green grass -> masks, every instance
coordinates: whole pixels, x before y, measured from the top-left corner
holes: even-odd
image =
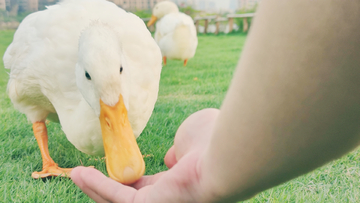
[[[185,118],[197,110],[209,107],[219,108],[224,97],[247,35],[235,34],[229,35],[199,35],[199,45],[196,56],[190,60],[187,67],[183,67],[180,61],[168,61],[168,65],[163,68],[161,79],[159,97],[152,116],[147,126],[138,141],[142,153],[151,156],[145,157],[147,175],[166,170],[163,160],[164,155],[173,142],[174,135],[178,127]],[[0,66],[0,184],[0,202],[90,202],[89,198],[78,189],[70,180],[62,178],[56,178],[44,180],[33,180],[30,176],[34,170],[40,170],[42,166],[40,153],[35,139],[32,132],[31,124],[27,121],[26,117],[14,109],[6,93],[6,87],[8,75],[1,61]],[[360,155],[358,150],[344,157],[306,175],[259,194],[248,202],[359,202],[358,198],[360,194]],[[48,127],[49,137],[49,149],[53,159],[63,167],[73,167],[79,165],[92,165],[106,174],[104,161],[97,157],[89,156],[78,151],[68,142],[58,123],[50,123]],[[0,56],[2,56],[6,48],[12,39],[13,31],[0,31]]]

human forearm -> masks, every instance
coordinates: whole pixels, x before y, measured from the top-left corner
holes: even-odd
[[[200,165],[200,170],[206,186],[218,196],[233,198],[248,198],[249,196],[309,171],[349,151],[359,143],[360,99],[359,89],[360,85],[360,33],[360,27],[356,23],[360,17],[360,3],[355,1],[346,2],[321,0],[315,1],[278,1],[266,0],[262,2],[230,88],[222,107],[209,149],[205,154]]]

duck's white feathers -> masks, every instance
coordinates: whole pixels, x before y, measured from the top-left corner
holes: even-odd
[[[63,129],[69,141],[82,151],[89,154],[104,154],[99,120],[94,111],[84,99],[76,86],[75,69],[78,53],[79,38],[82,32],[91,22],[96,21],[104,23],[112,28],[118,33],[124,53],[128,57],[127,64],[131,71],[130,97],[126,99],[129,119],[136,137],[142,132],[152,112],[157,97],[161,68],[161,56],[160,51],[141,19],[134,15],[119,8],[114,4],[103,0],[64,0],[56,5],[48,7],[46,10],[34,13],[25,18],[14,35],[14,39],[4,55],[5,68],[11,69],[8,85],[8,93],[15,107],[27,116],[31,122],[43,121],[47,118],[59,118]]]
[[[174,12],[166,15],[159,20],[156,25],[155,40],[158,44],[162,52],[162,54],[170,59],[178,59],[183,60],[191,58],[195,55],[196,50],[198,43],[197,35],[195,26],[193,21],[191,17],[183,13],[179,12]]]

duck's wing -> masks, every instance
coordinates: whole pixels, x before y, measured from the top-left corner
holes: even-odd
[[[173,33],[177,26],[182,23],[182,20],[179,14],[177,13],[171,13],[166,15],[158,21],[156,25],[156,29],[155,40],[158,42],[163,38],[168,35]]]
[[[8,82],[7,91],[12,102],[15,108],[27,115],[28,119],[33,122],[45,120],[45,119],[49,113],[55,113],[55,111],[49,100],[45,97],[41,91],[40,82],[37,77],[37,72],[32,68],[36,66],[36,62],[33,61],[33,57],[43,49],[38,36],[39,33],[35,26],[36,20],[39,16],[41,12],[37,12],[26,17],[20,25],[15,34],[12,42],[7,49],[3,57],[5,68],[10,69],[10,77]]]
[[[190,32],[188,40],[189,40],[188,54],[185,55],[188,55],[184,58],[190,58],[194,56],[198,43],[197,33],[195,25],[193,19],[189,16],[183,13],[180,13],[180,14],[182,21],[183,25],[185,25],[188,29]]]
[[[7,49],[3,57],[5,68],[10,69],[10,76],[7,89],[10,98],[16,109],[25,114],[33,122],[45,119],[48,113],[56,113],[52,102],[49,96],[67,97],[75,99],[79,99],[76,96],[75,75],[74,71],[75,67],[77,48],[77,42],[80,30],[73,30],[76,26],[68,20],[73,12],[68,11],[70,15],[66,12],[60,12],[60,5],[50,7],[46,10],[33,13],[26,17],[15,32],[13,41]]]
[[[196,36],[196,30],[194,24],[194,22],[191,17],[183,13],[179,13],[171,13],[166,15],[161,19],[158,22],[156,26],[157,29],[156,30],[161,36],[165,36],[174,32],[174,31],[178,26],[183,25],[187,26],[191,32],[193,36]]]
[[[171,13],[166,15],[158,22],[157,26],[157,33],[155,34],[155,38],[161,49],[163,55],[171,59],[179,59],[183,60],[188,59],[194,56],[198,42],[197,37],[196,29],[193,21],[191,17],[183,13]]]
[[[196,37],[197,35],[195,24],[192,18],[189,16],[183,13],[179,13],[180,17],[181,15],[182,23],[187,26],[191,33],[191,36]]]
[[[27,56],[30,52],[30,48],[29,39],[34,37],[35,34],[36,36],[36,30],[32,25],[34,24],[35,20],[37,17],[38,13],[33,13],[25,18],[18,28],[14,36],[13,42],[9,45],[4,54],[3,59],[4,65],[6,69],[21,69],[25,68],[25,66],[20,64],[22,61],[26,60]]]

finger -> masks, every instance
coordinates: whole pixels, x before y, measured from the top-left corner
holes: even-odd
[[[144,176],[131,186],[135,188],[136,189],[140,189],[147,186],[152,185],[160,179],[166,172],[166,171],[162,172],[161,172],[154,175],[148,176]]]
[[[123,185],[107,177],[99,171],[95,169],[89,168],[85,168],[80,175],[83,181],[86,185],[100,196],[106,200],[110,201],[111,202],[127,202],[125,203],[131,202],[134,198],[136,191],[135,189],[128,186]]]
[[[175,148],[173,145],[168,151],[165,156],[164,159],[164,161],[166,165],[169,169],[173,167],[177,162],[175,152]]]
[[[104,202],[108,202],[91,189],[87,187],[87,186],[83,181],[80,175],[85,167],[77,167],[73,169],[71,173],[71,178],[74,183],[86,194],[91,198],[97,202],[100,203]]]
[[[99,171],[95,169],[91,168],[83,168],[79,174],[81,180],[86,191],[82,190],[97,202],[95,198],[99,198],[100,202],[108,201],[109,202],[132,202],[135,196],[137,190],[128,186],[123,185],[107,177]]]

